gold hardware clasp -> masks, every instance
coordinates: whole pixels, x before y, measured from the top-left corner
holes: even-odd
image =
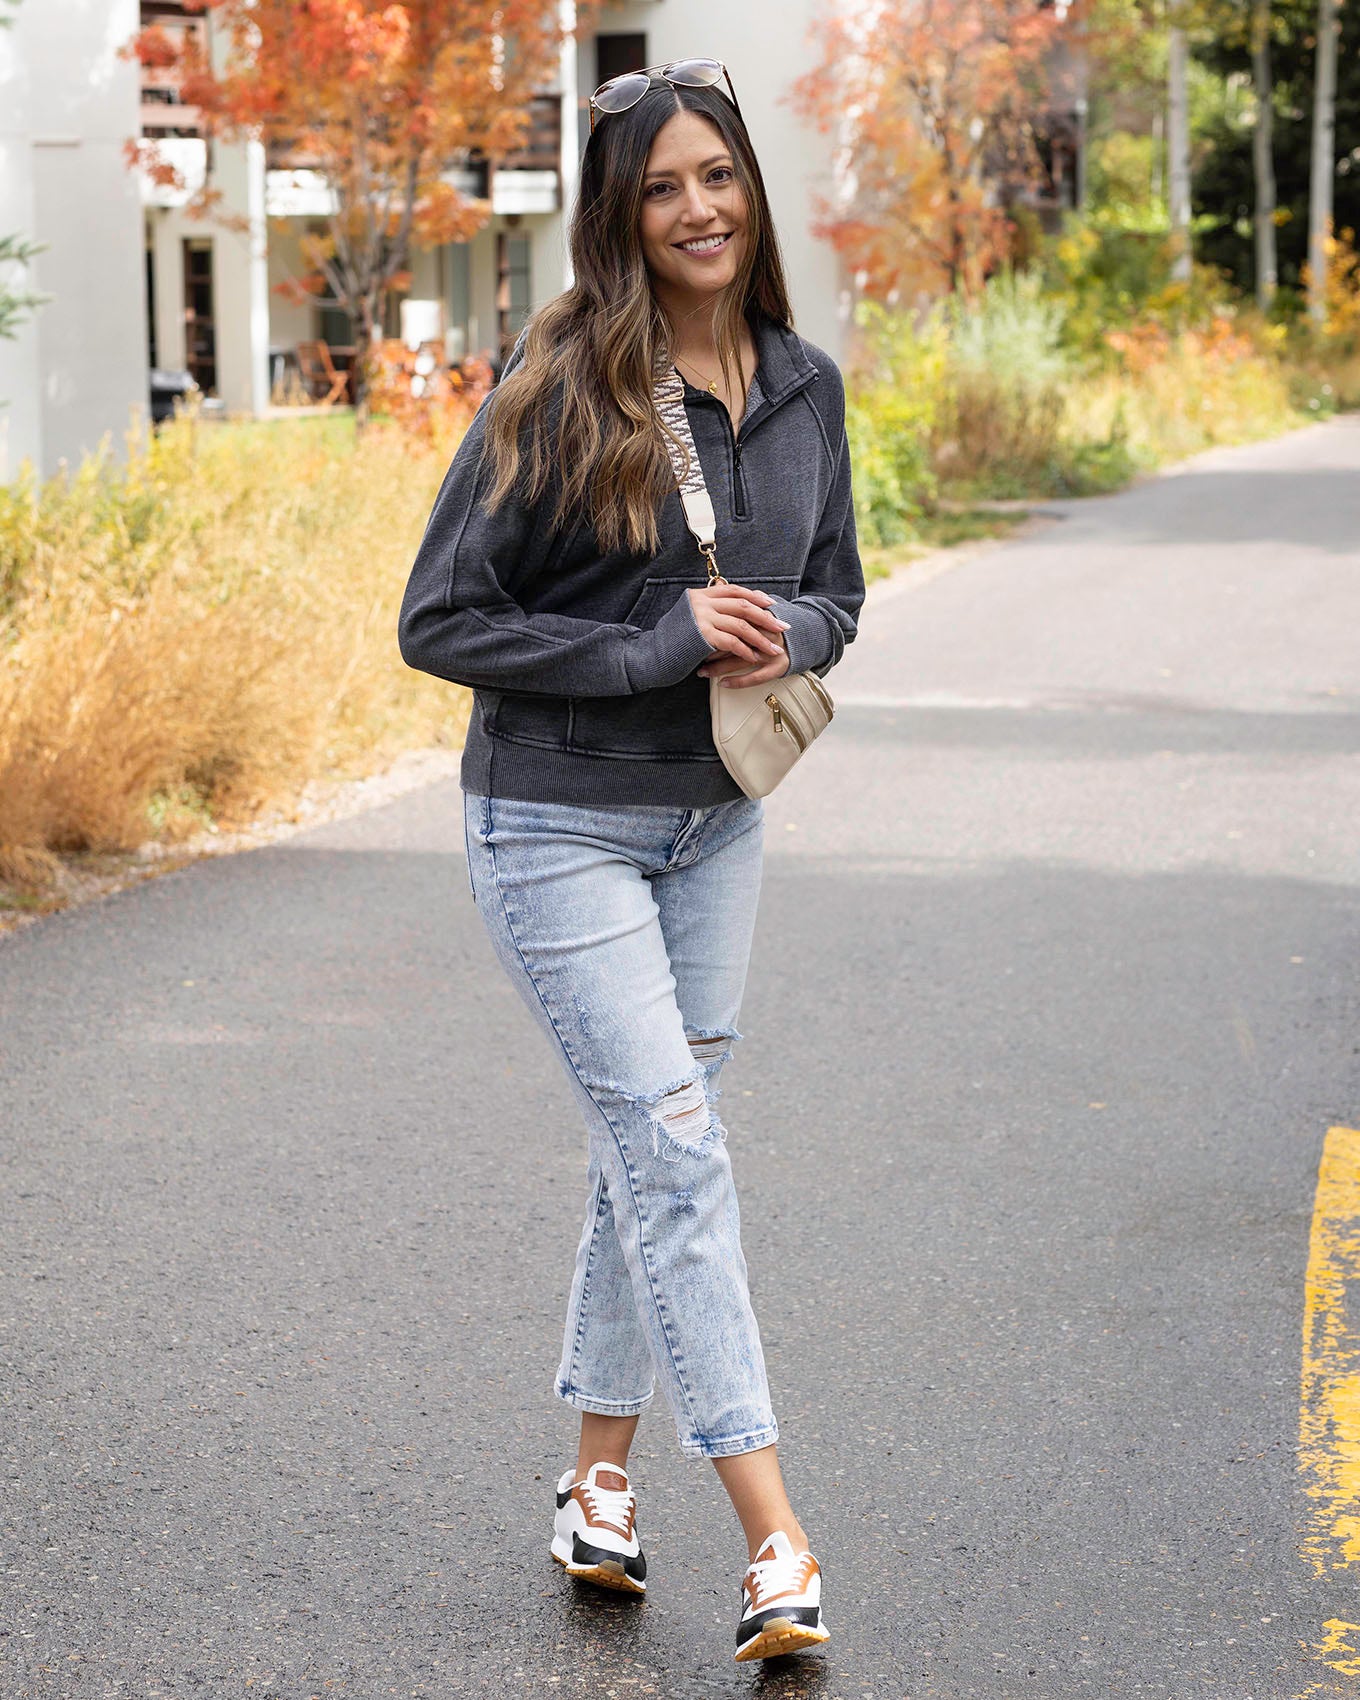
[[[716,561],[716,546],[700,544],[700,551],[706,560],[708,577],[707,582],[708,589],[717,584],[727,582],[719,570]]]

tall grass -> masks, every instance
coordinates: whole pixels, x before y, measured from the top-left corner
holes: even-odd
[[[359,445],[347,420],[307,420],[244,426],[204,426],[188,418],[130,441],[124,462],[104,452],[65,477],[42,484],[28,477],[0,492],[0,876],[33,880],[53,852],[126,849],[155,837],[175,839],[212,820],[229,823],[294,792],[316,774],[357,772],[403,746],[458,740],[466,713],[465,693],[407,671],[396,652],[395,621],[405,576],[451,448],[371,431]]]
[[[1120,487],[1137,471],[1214,446],[1276,433],[1346,399],[1349,370],[1335,341],[1304,365],[1281,328],[1227,309],[1207,310],[1202,323],[1186,326],[1184,302],[1156,318],[1135,318],[1107,330],[1094,347],[1072,335],[1070,299],[1053,293],[1038,274],[1000,274],[973,303],[953,302],[918,315],[870,310],[861,318],[859,346],[850,381],[848,417],[855,449],[857,518],[869,544],[892,544],[918,533],[937,503],[1084,494]]]

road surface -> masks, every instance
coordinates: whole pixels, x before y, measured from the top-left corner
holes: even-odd
[[[548,1394],[583,1195],[582,1134],[558,1067],[495,966],[467,895],[456,787],[445,783],[276,847],[201,864],[0,940],[3,1690],[12,1699],[593,1696],[1258,1700],[1354,1693],[1358,1579],[1299,1471],[1300,1355],[1318,1169],[1328,1129],[1360,1118],[1360,420],[1340,420],[1269,444],[1216,453],[1115,497],[1064,506],[1011,542],[878,588],[835,686],[835,727],[769,805],[768,875],[740,1049],[723,1100],[790,1479],[827,1574],[828,1651],[761,1672],[730,1663],[742,1550],[710,1469],[680,1459],[664,1412],[645,1420],[634,1459],[652,1579],[646,1605],[574,1594],[547,1557],[553,1480],[571,1456],[571,1417]]]

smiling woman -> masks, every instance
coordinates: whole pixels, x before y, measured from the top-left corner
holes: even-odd
[[[795,334],[762,178],[737,108],[714,88],[681,79],[691,60],[600,89],[570,239],[575,285],[532,318],[500,388],[477,416],[449,471],[413,569],[400,625],[407,661],[477,692],[462,767],[471,891],[500,961],[564,1065],[589,1129],[588,1199],[554,1391],[582,1416],[576,1462],[560,1478],[550,1553],[575,1579],[641,1596],[648,1586],[627,1462],[638,1419],[661,1381],[686,1455],[713,1460],[747,1537],[736,1659],[761,1659],[825,1642],[818,1566],[783,1484],[760,1338],[750,1298],[717,1085],[737,1034],[760,881],[762,808],[730,779],[713,742],[709,680],[726,703],[761,702],[785,672],[826,673],[854,635],[864,585],[855,540],[842,382],[832,360]],[[668,442],[691,477],[690,440],[712,508],[717,549],[733,582],[706,583],[678,495]]]

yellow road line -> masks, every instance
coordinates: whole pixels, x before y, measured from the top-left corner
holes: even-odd
[[[1305,1492],[1314,1503],[1302,1548],[1319,1576],[1360,1559],[1360,1131],[1334,1126],[1325,1140],[1313,1215],[1305,1290],[1299,1452]]]
[[[1299,1452],[1305,1492],[1313,1503],[1302,1548],[1319,1578],[1360,1561],[1360,1130],[1334,1126],[1324,1144],[1311,1228],[1304,1307]],[[1323,1624],[1323,1639],[1311,1649],[1317,1658],[1339,1676],[1360,1677],[1360,1624],[1334,1617]],[[1308,1695],[1339,1693],[1328,1684],[1308,1688]]]

